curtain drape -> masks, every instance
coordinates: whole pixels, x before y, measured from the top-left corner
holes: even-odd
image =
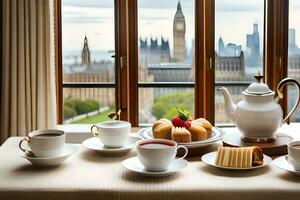
[[[53,61],[52,35],[51,4],[50,0],[2,0],[2,27],[3,31],[2,36],[2,64],[0,122],[0,143],[11,136],[20,136],[25,135],[33,130],[40,129],[51,128],[55,127],[56,122],[55,105],[55,77]]]

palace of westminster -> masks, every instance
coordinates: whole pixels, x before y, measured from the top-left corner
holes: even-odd
[[[173,22],[173,55],[171,58],[170,45],[168,38],[140,38],[139,45],[139,75],[138,80],[142,82],[194,82],[194,44],[188,53],[186,49],[185,39],[186,25],[180,2],[178,2],[176,11]],[[258,66],[262,66],[262,61],[260,53],[260,49],[258,25],[253,24],[253,34],[247,34],[247,57],[240,46],[230,43],[225,45],[221,37],[219,40],[217,52],[215,54],[215,80],[223,82],[245,81],[250,82],[254,81],[252,77],[257,72]],[[110,61],[91,62],[91,56],[87,38],[85,35],[81,58],[81,65],[65,65],[63,78],[64,82],[114,82],[114,62]],[[139,90],[139,119],[141,123],[150,123],[155,119],[151,112],[155,98],[167,93],[180,91],[185,89],[179,88],[143,88]],[[99,101],[101,107],[107,106],[114,107],[114,88],[64,88],[64,97],[83,99],[93,99]],[[295,71],[300,75],[300,70],[298,70],[300,65],[299,49],[295,43],[295,31],[291,29],[288,34],[292,38],[289,45],[294,48],[294,54],[289,61],[291,69]],[[224,102],[220,95],[216,92],[215,104],[216,106],[216,122],[226,123],[226,119],[224,109]],[[229,86],[228,88],[233,95],[234,100],[241,100],[241,91],[245,89],[245,86]],[[249,73],[245,71],[245,65],[251,69]]]

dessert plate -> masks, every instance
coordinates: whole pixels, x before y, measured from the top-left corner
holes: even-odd
[[[293,165],[288,162],[288,156],[286,155],[284,156],[283,156],[276,158],[273,162],[274,165],[279,168],[287,171],[294,175],[299,176],[300,176],[300,171],[296,171],[293,166]]]
[[[215,159],[217,154],[216,150],[215,152],[211,152],[206,154],[202,156],[201,160],[205,163],[211,166],[213,166],[219,168],[233,170],[248,170],[260,168],[264,167],[268,165],[272,162],[272,159],[268,156],[264,154],[264,161],[263,165],[250,167],[251,168],[236,168],[220,166],[215,164]]]
[[[111,148],[105,147],[98,137],[92,137],[85,140],[84,140],[82,144],[87,148],[98,152],[110,154],[125,153],[130,151],[135,145],[135,144],[139,139],[140,138],[130,136],[128,140],[124,146],[120,148]]]
[[[187,143],[178,143],[178,145],[182,145],[188,148],[192,148],[203,147],[211,144],[217,141],[221,140],[224,135],[224,131],[221,129],[214,127],[213,126],[211,135],[208,139],[199,141],[195,141]],[[138,131],[138,134],[139,138],[144,139],[153,139],[152,130],[151,126],[147,128],[144,128]]]
[[[122,162],[123,167],[132,172],[140,174],[144,176],[151,177],[162,177],[171,175],[176,173],[182,170],[188,166],[188,161],[184,160],[186,159],[177,160],[179,161],[174,161],[170,166],[168,170],[160,172],[156,172],[146,171],[144,167],[140,162],[137,156],[136,157],[132,157],[127,159]]]
[[[26,159],[32,163],[33,165],[40,166],[45,166],[43,167],[50,166],[56,166],[60,165],[70,156],[77,152],[78,148],[78,147],[72,144],[65,144],[63,152],[60,155],[51,157],[37,157],[32,154],[33,153],[26,153],[22,151],[19,151],[18,155]]]

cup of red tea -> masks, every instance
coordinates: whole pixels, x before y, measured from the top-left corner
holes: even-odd
[[[169,167],[172,162],[175,162],[184,158],[185,158],[188,153],[188,149],[184,146],[178,146],[176,142],[174,141],[162,139],[147,139],[145,140],[141,140],[136,143],[137,153],[138,158],[147,171],[156,171],[156,172],[169,170],[168,169]],[[181,157],[176,159],[177,150],[181,148],[185,150],[185,154]]]
[[[300,141],[293,141],[289,143],[288,144],[288,159],[289,161],[293,166],[296,171],[300,171]]]

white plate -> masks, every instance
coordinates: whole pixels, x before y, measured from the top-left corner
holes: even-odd
[[[154,172],[146,171],[144,167],[140,162],[138,158],[139,157],[133,157],[127,159],[122,162],[123,167],[132,172],[140,174],[144,176],[153,177],[162,177],[171,175],[182,170],[188,166],[188,162],[187,161],[183,159],[176,161],[175,161],[172,163],[167,171],[159,172]]]
[[[287,155],[283,156],[276,158],[273,162],[274,165],[279,168],[287,171],[294,175],[299,176],[300,176],[300,171],[296,171],[293,166],[293,165],[289,163],[287,159],[288,159]]]
[[[215,150],[215,152],[211,152],[206,154],[201,157],[203,158],[201,158],[203,162],[211,166],[217,167],[218,168],[234,170],[248,170],[260,168],[264,167],[268,165],[272,162],[272,159],[268,156],[264,154],[264,160],[263,165],[251,167],[249,168],[238,168],[226,167],[220,166],[215,164],[215,161],[217,153]]]
[[[205,140],[189,142],[190,143],[179,143],[177,144],[182,145],[188,148],[194,148],[207,146],[217,141],[221,140],[224,134],[224,131],[221,129],[214,127],[212,129],[211,137]],[[153,139],[152,128],[150,127],[146,128],[144,128],[138,131],[138,136],[142,139]]]
[[[140,138],[130,136],[128,140],[124,146],[120,148],[111,148],[105,147],[98,137],[94,137],[84,140],[82,144],[87,148],[91,150],[97,151],[99,152],[112,154],[119,153],[125,153],[130,151],[135,145],[135,144],[139,139]]]
[[[18,155],[26,159],[32,163],[33,165],[40,166],[56,166],[61,164],[70,156],[76,152],[77,152],[78,148],[77,146],[70,144],[65,144],[63,152],[60,155],[51,157],[37,157],[30,153],[26,153],[22,151],[19,151]]]

